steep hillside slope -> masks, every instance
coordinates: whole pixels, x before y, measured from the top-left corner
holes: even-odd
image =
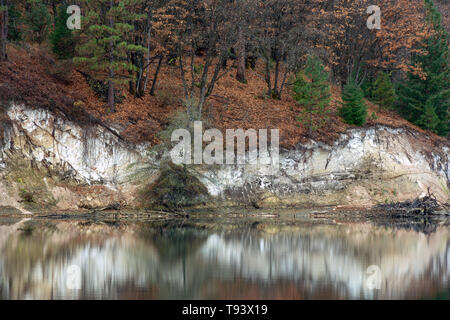
[[[109,115],[106,103],[96,95],[87,83],[85,77],[68,62],[56,62],[45,47],[31,47],[21,48],[16,45],[8,48],[10,62],[1,62],[0,75],[0,100],[20,102],[31,108],[43,108],[60,114],[68,119],[84,125],[99,123],[112,128],[124,139],[134,143],[148,141],[155,145],[159,142],[158,133],[167,126],[172,116],[177,112],[184,112],[182,87],[178,66],[163,65],[155,96],[147,95],[141,98],[136,98],[123,91],[125,97],[123,102],[117,106],[117,112]],[[240,128],[276,128],[280,129],[280,144],[288,149],[308,140],[307,131],[296,119],[301,109],[292,98],[289,88],[285,89],[281,100],[265,98],[266,85],[264,80],[262,66],[258,65],[255,70],[249,69],[247,85],[235,80],[235,69],[219,80],[212,95],[207,102],[204,118],[208,125],[222,130]],[[343,122],[336,112],[341,103],[340,89],[332,87],[332,113],[326,125],[314,132],[312,138],[317,141],[332,143],[344,132],[351,127]],[[376,113],[376,120],[369,117],[367,126],[378,124],[394,127],[407,127],[424,132],[392,112],[378,109],[377,105],[370,104],[369,114]],[[432,134],[425,133],[434,139],[442,139]]]

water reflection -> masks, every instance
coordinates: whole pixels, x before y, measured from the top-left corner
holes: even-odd
[[[273,235],[263,235],[250,232],[232,235],[179,229],[168,233],[153,232],[143,235],[137,225],[130,225],[119,228],[103,224],[84,225],[77,222],[62,221],[54,222],[57,230],[42,228],[27,235],[23,227],[27,222],[23,220],[17,223],[0,227],[0,298],[5,299],[178,299],[231,298],[235,299],[364,298],[433,298],[442,294],[448,298],[450,253],[449,228],[441,226],[429,234],[408,230],[377,226],[369,223],[355,223],[340,225],[320,225],[300,228],[295,232]],[[380,290],[367,288],[369,275],[366,271],[370,265],[377,265],[381,271]],[[68,285],[68,268],[74,265],[81,269],[81,290],[72,289]]]

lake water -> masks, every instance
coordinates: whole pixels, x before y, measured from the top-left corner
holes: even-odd
[[[305,217],[254,217],[247,219],[225,218],[217,223],[213,218],[179,219],[148,221],[67,218],[43,219],[0,218],[0,299],[448,299],[450,295],[450,228],[446,220],[434,222],[421,221],[414,225],[403,222],[380,222],[361,220]]]

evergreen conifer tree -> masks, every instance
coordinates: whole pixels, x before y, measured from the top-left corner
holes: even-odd
[[[7,36],[8,40],[13,41],[17,41],[22,40],[22,35],[19,26],[21,24],[22,20],[21,14],[20,10],[17,9],[17,5],[13,2],[9,4],[8,21],[8,34]]]
[[[50,22],[51,24],[51,17],[46,6],[39,0],[27,0],[30,4],[30,8],[27,12],[25,18],[25,22],[33,39],[40,44],[47,38]]]
[[[100,9],[95,8],[87,12],[86,31],[85,30],[87,41],[78,47],[78,52],[79,56],[74,58],[75,64],[84,64],[94,73],[96,78],[107,82],[108,88],[108,105],[111,112],[115,112],[115,93],[117,86],[128,82],[128,72],[138,69],[128,60],[128,53],[135,51],[146,52],[144,47],[132,44],[132,39],[129,39],[129,34],[134,30],[133,23],[144,18],[144,15],[136,13],[129,9],[139,0],[97,0],[96,4]]]
[[[378,75],[376,80],[374,84],[373,95],[374,102],[378,104],[381,110],[382,108],[387,109],[392,109],[397,98],[396,96],[395,89],[388,74],[384,72],[380,72]]]
[[[427,130],[429,130],[435,132],[440,120],[436,114],[434,105],[431,100],[427,100],[427,102],[424,108],[424,112],[423,113],[418,120],[418,125]]]
[[[447,135],[449,131],[448,109],[450,105],[450,70],[448,56],[448,34],[442,25],[442,19],[440,14],[432,0],[425,0],[427,12],[427,20],[432,28],[432,35],[426,39],[422,48],[423,53],[414,55],[412,62],[413,66],[420,66],[425,74],[425,78],[411,72],[407,76],[407,80],[399,87],[400,112],[406,119],[419,126],[425,129],[430,129],[443,136]],[[435,123],[433,113],[437,116],[439,122]],[[434,120],[430,123],[426,123],[427,120]]]
[[[298,116],[297,120],[306,125],[311,136],[313,130],[315,130],[323,125],[326,121],[330,111],[328,108],[331,100],[330,85],[328,84],[329,74],[325,69],[320,59],[314,56],[308,56],[306,67],[303,71],[298,74],[293,85],[294,97],[298,104],[304,106],[304,111]]]
[[[67,4],[61,4],[58,8],[58,14],[56,18],[55,24],[55,28],[53,32],[50,37],[53,51],[59,59],[69,59],[73,58],[74,54],[75,41],[71,30],[67,26],[67,21],[70,16],[67,12]]]
[[[343,87],[342,97],[343,103],[340,109],[340,113],[342,117],[346,123],[360,126],[366,122],[367,112],[367,106],[364,101],[364,93],[362,89],[352,81]]]

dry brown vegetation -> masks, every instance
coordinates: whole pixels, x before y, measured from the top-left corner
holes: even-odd
[[[46,47],[8,45],[9,61],[0,62],[0,97],[3,101],[12,100],[22,102],[31,107],[49,109],[81,124],[98,123],[119,127],[123,138],[134,143],[148,141],[155,145],[159,142],[157,133],[165,128],[171,117],[178,111],[184,111],[182,82],[179,77],[179,70],[177,66],[163,65],[155,97],[147,94],[140,98],[129,95],[123,90],[125,97],[123,103],[119,104],[115,113],[109,115],[106,103],[95,94],[88,84],[84,76],[68,63],[69,70],[65,79],[53,76],[49,66],[56,62]],[[296,119],[301,107],[297,105],[289,94],[285,94],[281,100],[265,97],[266,85],[263,75],[263,66],[260,62],[254,70],[247,70],[247,84],[236,81],[233,71],[219,80],[213,93],[206,102],[204,116],[210,125],[219,129],[236,128],[280,128],[280,142],[283,147],[290,148],[309,139],[306,129]],[[327,143],[333,142],[340,134],[351,127],[343,122],[339,116],[337,110],[340,104],[340,89],[336,86],[332,86],[332,100],[331,107],[333,111],[327,125],[313,133],[313,139]],[[379,110],[378,106],[368,102],[369,108],[368,126],[379,124],[394,127],[407,127],[425,133],[436,140],[445,141],[444,139],[418,128],[391,111]],[[372,112],[376,113],[378,119],[371,119]],[[229,61],[230,66],[234,61]]]

